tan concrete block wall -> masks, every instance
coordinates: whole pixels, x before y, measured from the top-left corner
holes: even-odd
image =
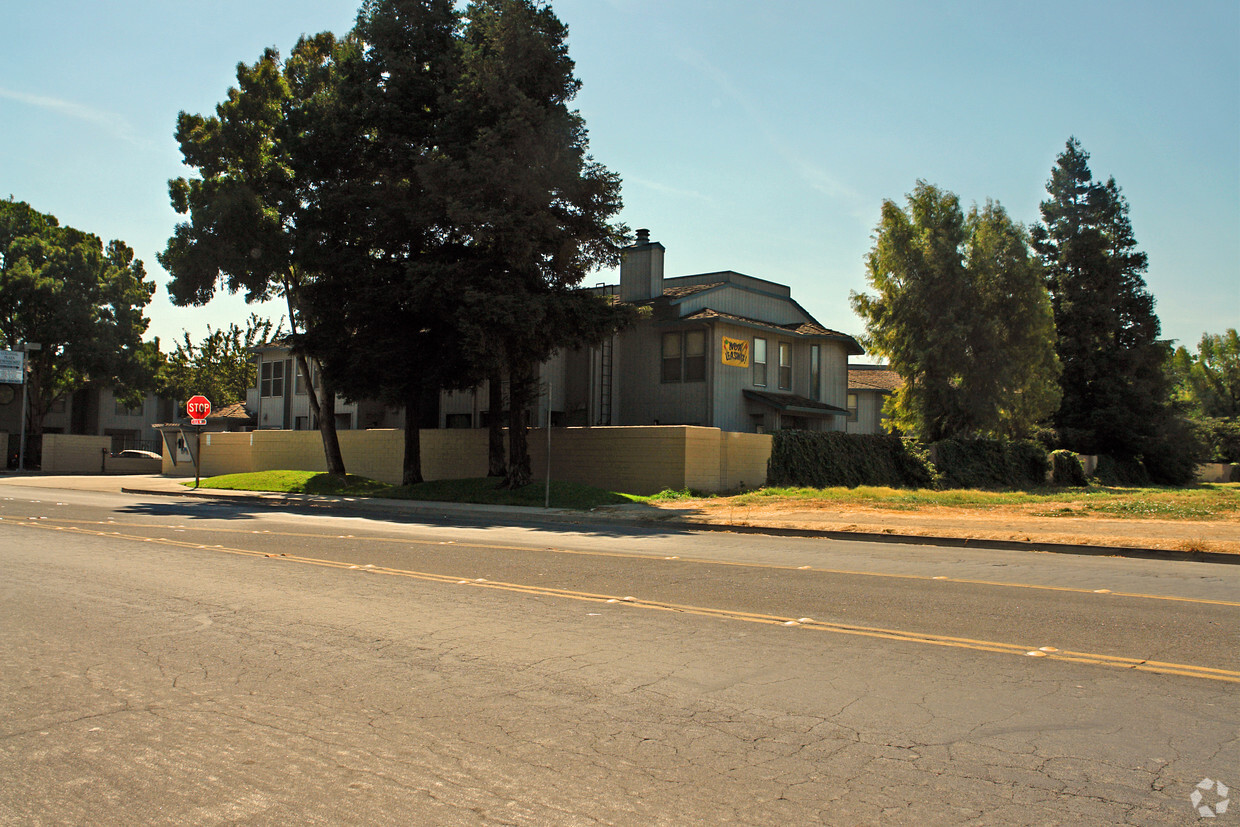
[[[721,476],[723,472],[723,446],[720,430],[715,428],[692,427],[685,430],[684,488],[712,492],[721,490]]]
[[[43,434],[42,439],[42,458],[41,471],[50,474],[100,474],[104,466],[104,458],[111,448],[111,437],[101,436],[54,434]]]
[[[1198,482],[1220,483],[1230,482],[1232,470],[1235,465],[1226,463],[1208,463],[1199,465],[1197,469],[1197,478]]]
[[[763,484],[772,441],[769,435],[726,433],[714,428],[682,426],[636,426],[630,427],[558,428],[552,430],[552,479],[572,481],[630,493],[649,494],[668,488],[713,491]],[[203,434],[202,476],[288,468],[322,472],[326,469],[320,434],[314,431],[267,431]],[[487,432],[482,429],[434,429],[421,431],[422,471],[427,480],[484,477],[487,469]],[[341,448],[348,472],[399,485],[405,434],[399,430],[340,431]],[[530,430],[529,438],[532,468],[536,479],[545,478],[546,430]],[[192,477],[193,467],[183,464],[173,470],[165,457],[165,473]]]
[[[108,457],[104,464],[104,473],[112,475],[155,474],[161,473],[161,460],[141,457]]]
[[[756,434],[729,432],[721,432],[720,490],[726,491],[742,487],[749,488],[760,487],[766,483],[769,459],[772,451],[773,437],[768,434]]]
[[[250,433],[212,433],[201,435],[200,471],[203,477],[237,473],[246,473],[261,469],[255,467],[253,459],[254,453]],[[182,462],[177,467],[178,475],[194,476],[194,469],[192,463]],[[187,439],[193,439],[193,434],[187,434]],[[165,468],[169,461],[165,457]]]
[[[716,429],[692,429],[682,426],[633,426],[629,427],[558,428],[552,429],[552,479],[577,482],[629,493],[652,494],[667,488],[680,489],[686,487],[685,458],[686,430],[712,431]],[[545,475],[546,430],[530,430],[530,450],[533,473],[539,480]]]

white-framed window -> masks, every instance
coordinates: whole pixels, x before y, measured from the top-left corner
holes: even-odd
[[[284,393],[284,383],[285,361],[264,361],[261,366],[260,383],[260,397],[282,397]]]
[[[858,421],[858,395],[850,392],[847,396],[848,421],[853,422]]]
[[[754,386],[765,387],[767,384],[767,340],[764,338],[759,338],[755,337],[753,341],[753,366],[754,370],[753,379]]]
[[[786,342],[778,342],[779,373],[778,377],[779,383],[779,388],[787,390],[791,390],[792,384],[792,369],[791,344]]]

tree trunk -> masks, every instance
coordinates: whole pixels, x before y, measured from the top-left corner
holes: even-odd
[[[509,365],[509,462],[503,488],[514,489],[524,487],[532,482],[532,474],[527,435],[527,406],[532,394],[532,382],[529,365],[519,364],[514,361]]]
[[[334,390],[327,375],[320,367],[323,395],[318,405],[318,415],[319,427],[324,447],[327,469],[329,474],[345,475],[346,471],[337,434],[335,416],[335,397]],[[313,388],[307,380],[308,393],[313,394]]]
[[[490,421],[488,425],[488,477],[506,477],[506,472],[503,430],[503,416],[504,406],[503,402],[502,373],[497,370],[488,377],[489,393],[489,407]]]
[[[410,485],[424,482],[421,467],[420,434],[421,404],[423,395],[419,386],[417,389],[409,393],[405,403],[404,446],[402,469],[402,485]]]

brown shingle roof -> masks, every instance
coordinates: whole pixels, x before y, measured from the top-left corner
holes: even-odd
[[[855,348],[855,353],[860,355],[864,352],[854,338],[846,334],[825,328],[813,323],[797,323],[782,325],[760,320],[719,311],[709,308],[705,308],[688,316],[680,317],[681,321],[703,321],[713,319],[720,319],[742,323],[748,325],[805,336],[825,336],[841,339]]]
[[[884,365],[865,366],[851,365],[848,372],[848,389],[853,390],[875,390],[887,392],[893,391],[903,385],[903,381],[899,374]]]

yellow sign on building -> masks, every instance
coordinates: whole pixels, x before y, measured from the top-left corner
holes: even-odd
[[[724,336],[722,340],[722,361],[724,365],[745,368],[749,367],[750,362],[749,351],[750,344],[748,340],[738,340]]]

